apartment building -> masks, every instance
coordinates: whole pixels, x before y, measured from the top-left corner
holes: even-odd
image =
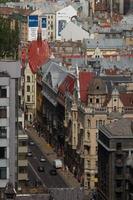
[[[133,107],[132,106],[132,90],[125,89],[127,84],[128,86],[132,84],[132,80],[128,77],[118,76],[114,77],[104,76],[95,76],[90,72],[79,72],[77,80],[77,86],[74,86],[78,89],[75,92],[76,96],[71,97],[70,93],[67,93],[67,96],[65,100],[65,125],[67,129],[66,134],[66,144],[65,161],[70,169],[75,175],[79,181],[83,181],[82,183],[85,189],[91,189],[97,186],[98,178],[97,180],[98,173],[97,175],[98,164],[97,153],[98,149],[97,144],[97,139],[98,127],[103,124],[107,124],[117,119],[128,117],[132,118]]]
[[[35,120],[36,114],[36,74],[33,74],[30,68],[28,63],[27,62],[26,67],[24,71],[24,98],[25,98],[24,100],[25,104],[24,106],[26,118],[29,122],[33,122],[34,118]]]
[[[133,114],[132,98],[133,94],[132,87],[133,82],[129,72],[127,75],[122,75],[117,72],[115,75],[105,75],[100,76],[94,70],[98,68],[93,66],[93,70],[90,71],[90,68],[84,67],[80,68],[80,72],[76,67],[74,74],[70,74],[63,69],[65,67],[51,61],[42,66],[41,75],[42,77],[39,82],[41,92],[43,95],[43,99],[38,98],[41,104],[41,108],[40,113],[42,113],[43,119],[43,125],[46,130],[48,141],[51,144],[57,149],[61,147],[64,152],[64,158],[65,164],[79,181],[86,191],[97,186],[98,182],[98,161],[97,154],[98,150],[97,143],[98,126],[102,124],[107,124],[116,119],[128,117],[132,118]],[[98,65],[100,69],[99,63]]]
[[[18,162],[18,184],[17,186],[18,190],[22,190],[25,186],[28,179],[28,161],[27,157],[28,149],[28,136],[26,132],[25,131],[25,112],[24,105],[25,105],[24,100],[24,95],[23,97],[24,91],[24,68],[22,68],[21,71],[21,79],[19,79],[18,94],[18,99],[19,97],[18,104],[18,138],[18,156],[17,154]]]
[[[119,200],[132,199],[133,197],[133,182],[132,180],[133,176],[132,172],[133,168],[133,123],[132,119],[125,118],[127,119],[123,119],[115,121],[107,125],[99,127],[98,146],[98,181],[99,179],[98,188],[99,200]]]
[[[17,184],[17,154],[18,142],[17,144],[18,138],[17,122],[18,114],[18,80],[20,77],[20,71],[19,62],[9,61],[2,62],[1,60],[0,65],[0,187],[2,192],[2,188],[4,188],[8,181],[11,181],[15,187]]]

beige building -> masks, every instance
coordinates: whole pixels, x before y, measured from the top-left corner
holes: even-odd
[[[36,74],[34,74],[32,73],[30,68],[28,64],[28,62],[25,69],[25,70],[24,74],[25,72],[24,88],[24,96],[25,100],[24,98],[25,106],[25,113],[28,121],[31,122],[33,121],[36,116]]]
[[[46,28],[44,31],[42,28],[42,37],[48,40],[48,41],[52,41],[55,40],[56,32],[56,22],[55,24],[56,20],[55,22],[56,16],[54,7],[54,5],[52,9],[51,7],[47,5],[46,9],[45,10],[43,9],[37,10],[33,12],[32,11],[32,15],[38,15],[39,21],[40,24],[42,18],[45,17],[46,17]],[[43,35],[44,33],[44,37]]]
[[[80,72],[77,80],[77,84],[76,88],[78,88],[73,97],[73,100],[71,100],[70,95],[67,95],[65,112],[65,127],[67,128],[66,147],[66,152],[65,159],[68,166],[75,176],[81,183],[84,186],[85,190],[91,189],[97,186],[97,168],[98,164],[97,155],[98,148],[97,147],[97,135],[99,126],[103,124],[107,124],[113,121],[123,117],[133,118],[133,108],[132,104],[133,100],[133,94],[130,85],[132,84],[132,80],[128,77],[124,78],[118,76],[113,78],[109,77],[95,77],[89,78],[93,75],[88,72]]]

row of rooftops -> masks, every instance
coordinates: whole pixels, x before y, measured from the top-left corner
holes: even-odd
[[[101,94],[107,94],[110,99],[109,95],[110,93],[110,96],[113,91],[115,85],[119,83],[132,83],[132,79],[131,75],[111,75],[106,76],[105,74],[100,76],[99,79],[96,75],[95,72],[91,71],[79,71],[79,74],[77,78],[77,74],[76,69],[75,67],[75,71],[73,74],[62,67],[61,68],[60,64],[50,61],[45,65],[43,65],[41,70],[42,78],[42,83],[47,83],[56,93],[60,93],[62,97],[65,96],[65,92],[67,91],[72,95],[74,90],[75,84],[78,79],[79,83],[79,87],[80,97],[81,102],[86,103],[88,99],[88,94],[95,94],[96,91],[93,85],[97,84],[101,85],[101,90],[102,88]],[[124,105],[124,106],[131,107],[133,102],[133,100],[132,93],[126,93],[126,89],[124,86],[118,87],[117,85],[118,94]],[[102,85],[106,86],[105,90],[104,88],[103,90]],[[100,94],[97,90],[98,94]]]

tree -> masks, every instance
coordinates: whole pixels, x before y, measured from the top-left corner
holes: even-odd
[[[18,53],[19,36],[19,31],[17,21],[16,24],[15,29],[11,29],[11,19],[7,18],[0,17],[0,58],[13,58],[17,59]]]

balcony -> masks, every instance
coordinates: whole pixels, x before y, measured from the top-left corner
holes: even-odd
[[[28,150],[27,146],[19,146],[18,149],[18,153],[27,153],[28,151]]]
[[[28,176],[27,173],[19,173],[18,176],[18,180],[24,180],[24,181],[28,180]]]
[[[28,166],[28,161],[26,160],[18,160],[18,166]]]

